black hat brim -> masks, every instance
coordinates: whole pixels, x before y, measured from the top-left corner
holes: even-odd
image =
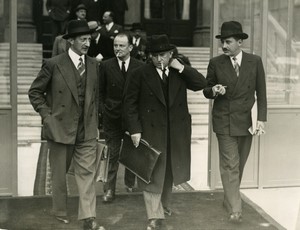
[[[149,51],[151,53],[158,53],[167,52],[172,50],[176,48],[176,46],[171,44],[169,46],[164,48],[164,49],[155,50],[154,48],[154,50],[150,48]]]
[[[225,39],[231,37],[237,37],[242,39],[246,39],[248,38],[248,34],[244,33],[239,33],[237,34],[232,34],[224,36],[225,35],[221,36],[223,35],[216,35],[215,38],[220,39]]]
[[[93,30],[78,32],[77,33],[65,34],[63,36],[64,39],[74,38],[74,37],[83,35],[90,34],[94,33],[96,31],[94,28]]]

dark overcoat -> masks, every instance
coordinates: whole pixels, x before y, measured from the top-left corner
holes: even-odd
[[[214,101],[212,113],[213,129],[215,133],[222,134],[228,134],[232,136],[240,136],[249,135],[248,129],[252,126],[251,110],[255,102],[255,97],[257,97],[257,111],[258,109],[257,119],[261,121],[267,121],[267,109],[266,88],[265,75],[262,61],[259,56],[243,52],[242,61],[239,73],[239,77],[237,77],[232,64],[230,58],[224,54],[211,59],[209,63],[207,77],[208,85],[203,91],[206,98],[215,99]],[[213,96],[212,87],[217,84],[221,84],[226,86],[226,95],[219,95],[216,97]]]
[[[40,113],[43,121],[43,131],[42,135],[44,139],[66,144],[73,144],[75,143],[79,119],[79,105],[78,92],[75,74],[79,74],[67,52],[49,59],[44,62],[42,68],[33,82],[29,90],[29,98],[32,105],[35,110]],[[84,132],[85,140],[89,140],[97,137],[98,109],[98,81],[99,71],[98,62],[93,58],[86,56],[86,85],[84,111]]]
[[[144,190],[156,193],[161,193],[162,191],[165,174],[167,157],[168,121],[170,125],[170,146],[171,162],[174,184],[179,184],[189,180],[190,176],[191,150],[190,152],[191,140],[191,116],[188,109],[187,98],[187,88],[194,91],[203,89],[206,85],[205,77],[196,70],[186,65],[182,73],[174,69],[170,68],[169,76],[169,108],[169,118],[167,115],[167,105],[162,88],[159,74],[153,64],[149,63],[136,70],[130,77],[127,83],[124,100],[124,114],[127,127],[129,134],[142,133],[142,137],[150,143],[155,148],[162,152],[154,169],[151,183],[148,185],[138,179],[139,186]]]

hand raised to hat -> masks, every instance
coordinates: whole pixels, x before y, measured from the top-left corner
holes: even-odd
[[[171,67],[178,70],[179,71],[181,71],[184,67],[183,63],[182,65],[175,57],[175,59],[171,59],[169,66],[170,67]]]

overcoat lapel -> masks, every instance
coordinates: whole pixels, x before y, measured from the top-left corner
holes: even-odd
[[[154,66],[151,66],[149,69],[149,71],[145,71],[144,78],[146,78],[145,81],[149,86],[155,95],[161,102],[162,104],[166,106],[166,103],[162,89],[160,81],[160,77]]]
[[[76,79],[73,73],[74,67],[74,65],[72,61],[67,53],[65,53],[64,56],[62,56],[61,60],[58,65],[59,70],[61,71],[61,75],[65,80],[66,84],[69,88],[77,104],[79,105],[79,103]]]
[[[173,104],[176,98],[176,95],[179,89],[182,84],[180,81],[180,78],[176,75],[179,73],[176,73],[173,69],[169,68],[169,77],[168,75],[169,81],[169,106],[170,108]]]

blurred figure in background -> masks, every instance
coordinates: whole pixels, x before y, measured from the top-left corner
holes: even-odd
[[[76,7],[75,12],[77,21],[78,20],[86,20],[87,13],[87,9],[85,5],[84,4],[80,4]]]
[[[146,61],[146,56],[145,49],[146,51],[147,41],[146,39],[143,35],[142,37],[143,30],[142,25],[139,23],[133,23],[132,26],[131,30],[133,35],[133,49],[131,52],[131,56],[137,59],[142,61]]]
[[[126,12],[128,9],[128,7],[127,0],[109,0],[108,3],[108,9],[113,12],[115,16],[114,20],[115,22],[123,27],[124,27],[125,10]]]
[[[91,43],[88,51],[88,55],[92,57],[95,57],[99,62],[103,60],[104,56],[108,56],[105,53],[105,48],[107,44],[106,40],[101,35],[99,31],[101,28],[97,21],[89,21],[88,24],[90,29],[94,31],[91,36]]]

